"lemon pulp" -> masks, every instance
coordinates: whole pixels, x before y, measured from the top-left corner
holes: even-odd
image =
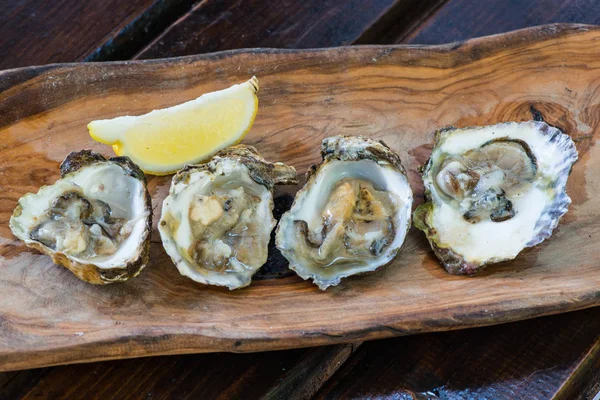
[[[204,153],[214,153],[219,150],[221,146],[231,140],[230,132],[235,132],[238,128],[239,123],[234,119],[228,118],[233,114],[243,115],[245,106],[241,100],[229,100],[206,105],[201,109],[179,112],[176,119],[160,117],[148,119],[126,131],[122,142],[113,146],[117,154],[123,154],[122,147],[127,147],[134,158],[143,158],[148,163],[159,165],[170,165],[182,159],[192,160],[197,157],[199,149]],[[228,107],[227,112],[222,112],[224,107]],[[170,135],[164,135],[167,131]]]
[[[91,136],[96,140],[112,146],[116,154],[130,157],[135,162],[147,173],[162,175],[174,172],[186,164],[199,162],[209,158],[221,149],[239,142],[251,127],[258,107],[257,93],[258,81],[254,76],[250,81],[221,91],[206,94],[194,100],[168,108],[154,111],[140,116],[127,116],[106,120],[92,121],[88,126]]]

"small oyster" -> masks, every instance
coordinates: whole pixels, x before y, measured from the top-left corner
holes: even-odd
[[[514,259],[526,247],[532,247],[549,237],[561,218],[566,212],[571,201],[566,192],[566,185],[573,163],[579,158],[573,141],[559,130],[544,123],[531,121],[522,123],[506,123],[490,126],[459,129],[450,128],[438,132],[435,145],[423,173],[426,202],[417,208],[414,217],[415,225],[425,233],[434,251],[450,274],[472,274],[487,264]]]
[[[266,262],[270,235],[276,223],[272,213],[273,207],[272,190],[275,184],[297,184],[295,168],[279,163],[270,163],[264,160],[252,146],[237,145],[219,152],[206,164],[187,166],[173,177],[169,195],[164,201],[159,230],[164,247],[181,274],[201,283],[222,286],[234,289],[249,286],[253,274]]]
[[[125,281],[137,275],[148,263],[149,242],[151,227],[151,201],[146,186],[146,179],[142,171],[126,157],[105,158],[88,150],[70,153],[60,167],[62,177],[55,184],[43,187],[35,194],[29,193],[22,197],[10,220],[11,231],[28,246],[51,256],[53,261],[69,269],[82,280],[95,284],[103,284]]]
[[[330,286],[339,284],[342,278],[361,273],[373,271],[393,260],[400,249],[410,226],[412,199],[412,192],[399,157],[382,142],[363,137],[344,137],[338,136],[324,139],[320,150],[324,161],[320,165],[311,167],[307,175],[307,183],[297,194],[290,211],[282,216],[276,234],[276,246],[290,262],[290,267],[304,279],[311,279],[323,290]]]

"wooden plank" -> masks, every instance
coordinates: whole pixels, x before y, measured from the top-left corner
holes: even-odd
[[[450,400],[468,399],[574,399],[584,393],[581,386],[566,389],[563,384],[580,370],[581,364],[590,360],[586,355],[591,351],[597,351],[597,344],[600,339],[600,309],[591,309],[572,313],[491,327],[440,334],[434,334],[364,343],[316,395],[315,399],[338,399],[377,395],[390,397],[408,390],[424,397],[428,395]],[[598,367],[597,356],[594,366]]]
[[[10,1],[2,1],[2,15],[0,19],[0,69],[55,62],[64,62],[82,60],[151,5],[154,0],[141,0],[123,1],[117,0],[95,1],[63,0],[50,1],[38,0]],[[111,12],[105,12],[109,8]]]
[[[476,36],[483,33],[496,33],[535,24],[556,21],[597,23],[598,13],[594,13],[590,7],[594,2],[585,3],[570,1],[545,1],[529,2],[525,8],[521,2],[501,2],[497,1],[483,2],[476,1],[464,2],[452,1],[455,13],[454,31],[446,32],[442,24],[437,44]],[[406,41],[422,32],[423,24],[444,1],[434,4],[427,4],[423,12],[415,13],[416,9],[428,1],[414,3],[408,11],[396,6],[397,13],[390,11],[362,33],[355,43],[365,44],[372,43],[390,43]],[[210,47],[212,37],[203,32],[204,43],[193,36],[189,43],[183,26],[191,22],[184,19],[179,27],[173,29],[177,34],[170,32],[156,42],[158,48],[155,54],[162,57],[169,53],[163,49],[170,49],[175,38],[180,55],[220,49]],[[225,48],[236,48],[234,40],[225,40]],[[264,44],[260,41],[251,45],[278,45],[268,42],[269,36]],[[481,22],[481,16],[489,16],[493,21]],[[429,39],[423,37],[413,42],[426,43]],[[470,12],[476,18],[463,18],[462,16]],[[496,12],[503,13],[501,18],[494,18]],[[212,40],[212,43],[221,43],[220,38]],[[152,51],[146,51],[146,57],[151,57]],[[428,25],[433,26],[439,21],[435,21]],[[487,31],[477,31],[478,27]],[[225,27],[226,24],[214,23]],[[228,17],[220,20],[227,21]],[[548,335],[554,334],[548,331]]]
[[[283,0],[274,5],[272,1],[264,0],[206,0],[197,4],[191,11],[152,42],[136,57],[144,59],[187,55],[248,47],[299,48],[326,47],[351,44],[372,28],[369,36],[379,31],[382,18],[385,26],[387,17],[401,14],[406,22],[440,0],[417,1],[413,0],[351,0],[347,1],[319,0]]]
[[[392,10],[384,15],[368,29],[356,40],[354,44],[390,44],[398,42],[398,38],[407,36],[419,30],[423,23],[438,11],[448,0],[424,0],[422,1],[409,1],[399,2],[397,6]]]
[[[350,355],[355,348],[351,345],[338,345],[307,350],[296,350],[254,354],[217,353],[208,355],[193,355],[173,357],[159,357],[48,368],[20,372],[22,379],[14,379],[0,388],[0,397],[7,399],[67,398],[72,399],[106,399],[110,398],[129,399],[149,398],[154,399],[257,399],[262,398],[285,399],[309,399]]]
[[[318,388],[321,382],[317,379],[298,379],[306,376],[309,371],[332,371],[344,361],[338,356],[353,349],[353,345],[342,345],[323,348],[305,350],[302,357],[298,359],[295,368],[291,368],[295,373],[286,375],[282,378],[277,374],[263,374],[260,378],[261,382],[273,382],[272,394],[287,391],[287,398],[298,398],[298,393],[310,394]],[[70,367],[56,369],[32,370],[37,372],[34,377],[29,370],[17,374],[17,379],[13,379],[12,391],[26,388],[41,376],[39,371],[53,371],[51,381],[46,380],[41,383],[41,387],[36,388],[32,393],[38,393],[43,386],[42,392],[49,390],[56,392],[56,386],[61,386],[55,382],[61,382],[60,376],[67,374]],[[98,51],[86,58],[92,60],[126,58],[121,50],[119,55],[114,49],[119,49],[118,40],[113,40]],[[270,355],[266,357],[255,357],[252,364],[243,364],[244,368],[262,371],[269,371],[268,366],[272,365],[274,356]],[[211,381],[224,382],[228,383],[232,380],[231,375],[223,376],[218,368],[211,368],[204,371]],[[93,373],[93,367],[97,364],[91,364],[75,368],[80,372],[84,367],[89,373]],[[230,355],[231,361],[238,365],[241,356]],[[244,42],[238,42],[241,47],[245,43],[254,45],[253,39],[246,38]],[[212,356],[196,356],[204,361]],[[322,45],[334,45],[338,42],[326,43],[322,41]],[[328,375],[321,373],[319,378],[326,379]],[[82,390],[81,393],[84,398],[89,391]],[[212,31],[219,37],[219,30],[217,29]],[[276,257],[271,250],[270,258]],[[291,353],[289,352],[280,352],[276,355]],[[126,44],[125,48],[129,49],[132,45]],[[216,37],[213,43],[219,43]],[[318,364],[314,364],[314,360],[319,360]],[[50,388],[44,386],[50,382]],[[111,385],[106,380],[104,384]],[[294,386],[288,383],[294,381]],[[142,362],[143,367],[148,363]],[[262,7],[268,11],[269,7]],[[236,371],[243,371],[242,367]],[[222,48],[213,48],[214,51]],[[17,396],[8,396],[12,399]],[[190,375],[196,379],[196,375]],[[255,389],[253,393],[259,393]]]
[[[365,40],[360,43],[396,43],[441,44],[507,31],[550,22],[567,22],[600,23],[596,1],[582,1],[536,0],[527,2],[496,0],[485,1],[469,0],[451,0],[415,24],[412,31],[402,24],[390,24],[376,38]],[[561,399],[592,398],[598,391],[600,376],[599,337],[592,335],[587,337],[577,336],[582,342],[578,353],[574,355],[568,371],[552,382],[556,397]],[[539,377],[553,379],[552,375],[543,369],[537,371],[531,366],[532,374],[505,380],[505,382],[477,382],[465,377],[462,384],[468,387],[479,386],[478,390],[489,398],[510,398],[514,398],[514,392],[509,391],[513,384],[525,387],[533,383],[531,378]],[[562,325],[563,315],[546,319],[559,322],[546,325],[546,331],[533,331],[543,340],[552,337],[568,337],[567,332],[590,329],[589,320],[600,318],[600,310],[591,310],[582,316],[578,313]],[[499,377],[506,375],[506,370],[521,365],[523,357],[510,351],[505,351],[506,360],[484,358],[488,363],[488,376]],[[365,346],[362,351],[381,362],[369,365],[368,370],[387,371],[385,361],[390,355],[378,346]],[[475,357],[484,352],[476,347],[477,343],[472,343],[470,331],[447,334]],[[532,350],[532,359],[546,359],[551,369],[560,367],[552,365],[552,361],[548,360],[548,348],[537,347]],[[446,357],[445,353],[453,354],[453,346],[438,346],[429,351],[437,357]],[[333,393],[327,393],[333,398],[343,393],[360,394],[360,388],[352,387],[345,392],[337,386]],[[355,369],[342,369],[335,377],[347,376],[360,383],[360,377],[356,377]],[[396,361],[401,365],[408,357],[422,357],[422,350],[414,352],[406,348],[406,353]],[[413,386],[399,382],[395,389],[390,389],[388,393],[400,394]],[[421,379],[435,373],[435,365],[421,369]],[[448,398],[468,398],[468,392],[453,390]],[[377,386],[369,388],[368,380],[363,387],[365,393],[382,393]],[[523,325],[523,336],[530,336],[527,330],[533,327],[531,323],[525,322],[514,325]],[[539,394],[533,397],[533,393],[540,387],[532,384],[534,391],[524,392],[523,399],[529,393],[531,398],[547,398]],[[436,393],[436,385],[421,386],[416,389]],[[550,349],[552,355],[562,352],[562,343],[557,343],[558,349]],[[396,343],[401,344],[405,339],[389,340],[392,346]],[[467,373],[476,371],[467,364]],[[424,343],[431,343],[431,339],[424,337]],[[465,364],[457,360],[456,365]],[[327,388],[337,384],[333,382]],[[447,373],[452,373],[449,366]]]
[[[328,376],[339,366],[354,347],[353,345],[340,345],[304,350],[301,357],[293,358],[299,351],[278,352],[271,355],[251,358],[252,363],[244,363],[236,370],[240,375],[244,375],[244,369],[269,372],[260,374],[257,378],[262,382],[272,383],[271,394],[281,394],[283,390],[289,398],[304,398],[315,391]],[[136,20],[121,30],[115,38],[87,57],[86,60],[111,60],[128,58],[139,43],[147,37],[151,37],[153,30],[162,28],[157,22],[173,21],[172,16],[181,11],[170,3],[167,17],[158,1]],[[31,393],[48,392],[61,392],[60,383],[65,381],[60,378],[64,374],[69,375],[72,368],[80,372],[84,370],[88,374],[93,374],[97,364],[88,364],[75,367],[48,368],[4,374],[3,376],[9,375],[12,383],[10,390],[5,398],[16,398],[18,393],[27,393],[30,387],[43,376],[52,371],[52,379],[43,381],[41,388],[37,388]],[[219,382],[228,387],[232,382],[237,382],[237,378],[231,374],[223,375],[220,368],[206,368],[202,371],[211,383]],[[284,356],[292,360],[286,374],[271,373],[269,366]],[[271,266],[280,263],[281,256],[271,249],[269,257]],[[272,268],[262,271],[262,277],[266,278],[282,274],[280,269],[271,271]],[[240,365],[240,358],[247,360],[247,356],[227,355],[228,362]],[[211,360],[212,356],[194,356],[208,365],[212,365]],[[109,385],[119,379],[110,375],[101,383]],[[253,45],[253,39],[246,37],[245,42],[240,42],[241,46]],[[82,397],[92,396],[94,392],[80,389]],[[186,363],[189,357],[178,357],[178,363]],[[212,39],[218,44],[219,30],[212,30],[217,37]],[[143,366],[147,366],[148,360],[138,362]],[[190,374],[191,379],[198,379],[197,374]],[[127,361],[132,365],[137,365],[138,361]],[[253,393],[259,393],[258,387],[254,387]],[[44,42],[51,47],[52,43]],[[6,389],[1,392],[7,394]],[[332,45],[338,44],[332,41]],[[282,202],[276,202],[277,206]]]
[[[366,41],[362,42],[364,43],[376,43],[376,41],[368,40]],[[80,366],[78,367],[80,370],[85,367],[89,367],[87,365],[85,366]],[[382,41],[382,43],[389,43],[389,41]],[[215,379],[218,379],[218,376],[214,376]],[[268,360],[264,360],[264,362],[268,363]],[[131,361],[125,361],[125,363],[129,363]],[[90,367],[94,365],[96,364],[91,364],[89,365]],[[204,357],[202,356],[196,356],[199,357]],[[402,339],[397,339],[400,340],[404,340]],[[385,25],[384,23],[384,27],[385,29]],[[37,370],[35,371],[39,371],[41,370]],[[257,367],[260,368],[262,367]],[[549,334],[551,334],[550,332]],[[12,398],[11,396],[10,398]],[[243,355],[242,356],[243,358]],[[234,361],[235,363],[235,360]]]
[[[444,6],[440,8],[411,32],[407,32],[400,27],[395,27],[396,34],[390,32],[382,43],[442,44],[477,37],[505,32],[537,25],[560,22],[567,22],[591,24],[600,24],[600,16],[597,0],[529,0],[525,2],[521,0],[449,0]]]
[[[595,396],[600,395],[600,332],[584,350],[579,357],[579,363],[573,369],[573,373],[565,379],[560,388],[554,396],[555,400],[587,399],[593,399]],[[590,324],[590,320],[587,319],[579,321],[575,321],[574,328],[583,326],[585,330]],[[600,310],[594,309],[595,313],[590,316],[596,320],[600,319]],[[592,326],[596,322],[592,322]]]
[[[131,22],[93,52],[86,57],[84,61],[100,61],[123,60],[130,59],[150,42],[189,10],[193,6],[197,0],[154,0],[153,4]]]
[[[600,177],[596,172],[597,106],[594,94],[600,82],[600,57],[590,50],[600,43],[600,29],[577,25],[543,27],[464,43],[453,48],[371,47],[309,51],[262,51],[234,52],[163,61],[58,66],[0,94],[0,114],[12,119],[9,109],[39,110],[25,118],[6,122],[0,134],[6,138],[0,156],[8,166],[0,177],[0,185],[5,186],[0,203],[0,248],[3,259],[0,341],[3,369],[21,368],[58,363],[189,352],[230,351],[245,352],[339,343],[500,323],[593,306],[599,304],[600,268],[594,239],[598,234],[599,205],[591,195]],[[295,276],[257,281],[247,289],[232,292],[201,286],[178,274],[160,245],[152,246],[151,263],[140,276],[123,285],[91,287],[14,240],[6,223],[19,196],[57,178],[57,163],[72,149],[89,148],[110,153],[111,149],[95,142],[84,131],[89,119],[142,112],[183,101],[246,79],[251,72],[261,77],[261,108],[253,129],[244,141],[257,147],[267,158],[295,165],[301,173],[317,160],[320,140],[332,134],[363,134],[385,140],[402,157],[417,197],[422,196],[418,168],[427,159],[434,130],[447,125],[477,125],[530,119],[532,103],[549,123],[560,127],[575,139],[582,161],[576,164],[567,187],[574,203],[550,241],[474,278],[450,276],[441,268],[421,233],[411,230],[404,248],[393,264],[372,275],[350,279],[325,293]],[[169,177],[154,178],[148,180],[155,204],[160,204],[169,186]],[[23,167],[35,160],[35,169]],[[33,172],[23,177],[24,168]],[[19,75],[19,69],[5,75]]]
[[[9,372],[0,374],[2,381],[0,384],[0,399],[19,399],[26,395],[31,390],[39,384],[39,382],[53,370],[52,368],[42,368],[38,369],[34,369],[21,371]]]
[[[469,0],[450,0],[415,24],[412,31],[401,24],[389,24],[377,38],[362,43],[391,43],[441,44],[552,22],[575,22],[600,24],[597,1],[551,0],[535,0],[524,3],[520,1],[491,0],[487,1]],[[600,377],[598,373],[600,360],[597,349],[600,345],[600,337],[583,338],[581,351],[574,359],[570,372],[563,375],[554,383],[555,397],[562,399],[591,398],[598,392]],[[564,337],[565,333],[574,329],[586,329],[590,322],[585,318],[574,318],[567,324],[552,324],[547,331],[537,333],[543,337]],[[495,366],[488,371],[490,376],[502,376],[507,365],[519,365],[522,359],[519,355],[505,352],[510,361],[489,360],[489,365]],[[514,397],[510,394],[511,380],[506,380],[506,385],[499,382],[481,383],[480,389],[482,393],[488,392],[488,397],[495,398],[495,393],[505,393],[507,398]],[[481,352],[469,342],[469,333],[456,333],[456,342],[465,343],[465,348],[475,356]],[[532,358],[546,358],[547,354],[546,348],[538,348],[538,354],[532,354]],[[518,378],[514,382],[527,386],[529,376]],[[436,350],[439,358],[448,351],[448,347],[441,347]],[[600,317],[600,311],[590,311],[593,319]],[[534,376],[545,376],[546,370],[535,371]],[[411,386],[398,385],[398,393]],[[383,363],[373,367],[376,371],[385,368]],[[430,370],[424,369],[421,375],[426,376],[432,374]],[[465,395],[457,391],[453,396],[460,399]],[[464,385],[474,386],[465,379]],[[561,317],[551,317],[558,321],[563,320]],[[371,393],[378,393],[375,389]],[[524,335],[528,335],[525,329]]]
[[[96,60],[122,59],[129,57],[172,22],[191,7],[193,0],[114,0],[92,1],[70,0],[29,0],[15,1],[5,0],[0,3],[1,12],[0,20],[0,69],[59,62],[81,61],[85,59]]]

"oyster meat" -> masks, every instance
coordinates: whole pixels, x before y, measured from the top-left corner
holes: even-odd
[[[276,235],[276,246],[290,262],[290,267],[304,279],[311,279],[322,290],[339,283],[342,278],[372,271],[392,261],[400,249],[410,226],[412,199],[412,192],[399,157],[382,142],[363,137],[346,137],[338,136],[324,139],[321,148],[323,162],[308,171],[306,184],[297,194],[290,210],[281,217]]]
[[[54,262],[67,268],[84,281],[96,284],[103,284],[124,281],[139,274],[148,262],[149,242],[151,230],[151,201],[146,186],[146,179],[142,171],[126,157],[105,158],[88,150],[70,153],[60,166],[61,178],[55,184],[42,187],[36,194],[30,193],[21,198],[10,220],[10,227],[15,236],[24,241],[26,245],[51,256]]]
[[[276,223],[272,213],[273,207],[272,191],[275,184],[292,184],[297,182],[295,168],[279,163],[268,163],[252,146],[236,145],[221,151],[205,164],[186,166],[173,177],[169,195],[164,201],[159,230],[164,247],[181,274],[201,283],[223,286],[233,289],[249,286],[253,274],[266,262],[270,235]]]
[[[543,122],[532,121],[521,123],[506,123],[490,126],[459,129],[450,128],[438,132],[435,145],[430,158],[424,168],[423,176],[426,202],[417,208],[414,217],[415,225],[425,233],[434,251],[448,272],[454,274],[472,274],[487,264],[514,259],[524,248],[534,246],[551,236],[560,219],[566,212],[571,201],[566,192],[566,184],[573,164],[578,158],[577,150],[569,136]]]

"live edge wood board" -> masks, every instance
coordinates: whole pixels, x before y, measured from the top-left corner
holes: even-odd
[[[162,60],[89,64],[62,64],[0,71],[0,367],[1,371],[65,363],[166,354],[225,351],[248,352],[330,344],[494,324],[600,305],[600,200],[600,149],[597,145],[600,117],[600,28],[577,25],[552,25],[442,46],[365,46],[303,51],[255,49]],[[403,250],[393,264],[371,275],[350,278],[324,292],[284,269],[263,273],[248,288],[234,291],[203,286],[179,275],[163,249],[157,232],[153,232],[150,263],[140,276],[124,284],[93,287],[14,238],[7,224],[19,197],[59,178],[58,165],[70,151],[87,148],[110,155],[112,150],[91,140],[85,126],[92,119],[142,113],[181,102],[256,76],[260,78],[260,109],[254,126],[244,142],[256,146],[267,159],[292,164],[302,173],[318,160],[320,139],[334,134],[365,135],[382,139],[401,155],[415,193],[415,206],[422,202],[422,186],[418,170],[430,154],[435,130],[450,125],[462,127],[541,118],[572,136],[580,155],[567,186],[573,203],[552,237],[541,245],[522,253],[516,260],[493,267],[474,277],[449,276],[436,260],[421,232],[411,229]],[[162,201],[168,191],[170,177],[148,177],[154,206],[154,222],[159,219]],[[297,187],[278,190],[277,196],[293,195]]]

